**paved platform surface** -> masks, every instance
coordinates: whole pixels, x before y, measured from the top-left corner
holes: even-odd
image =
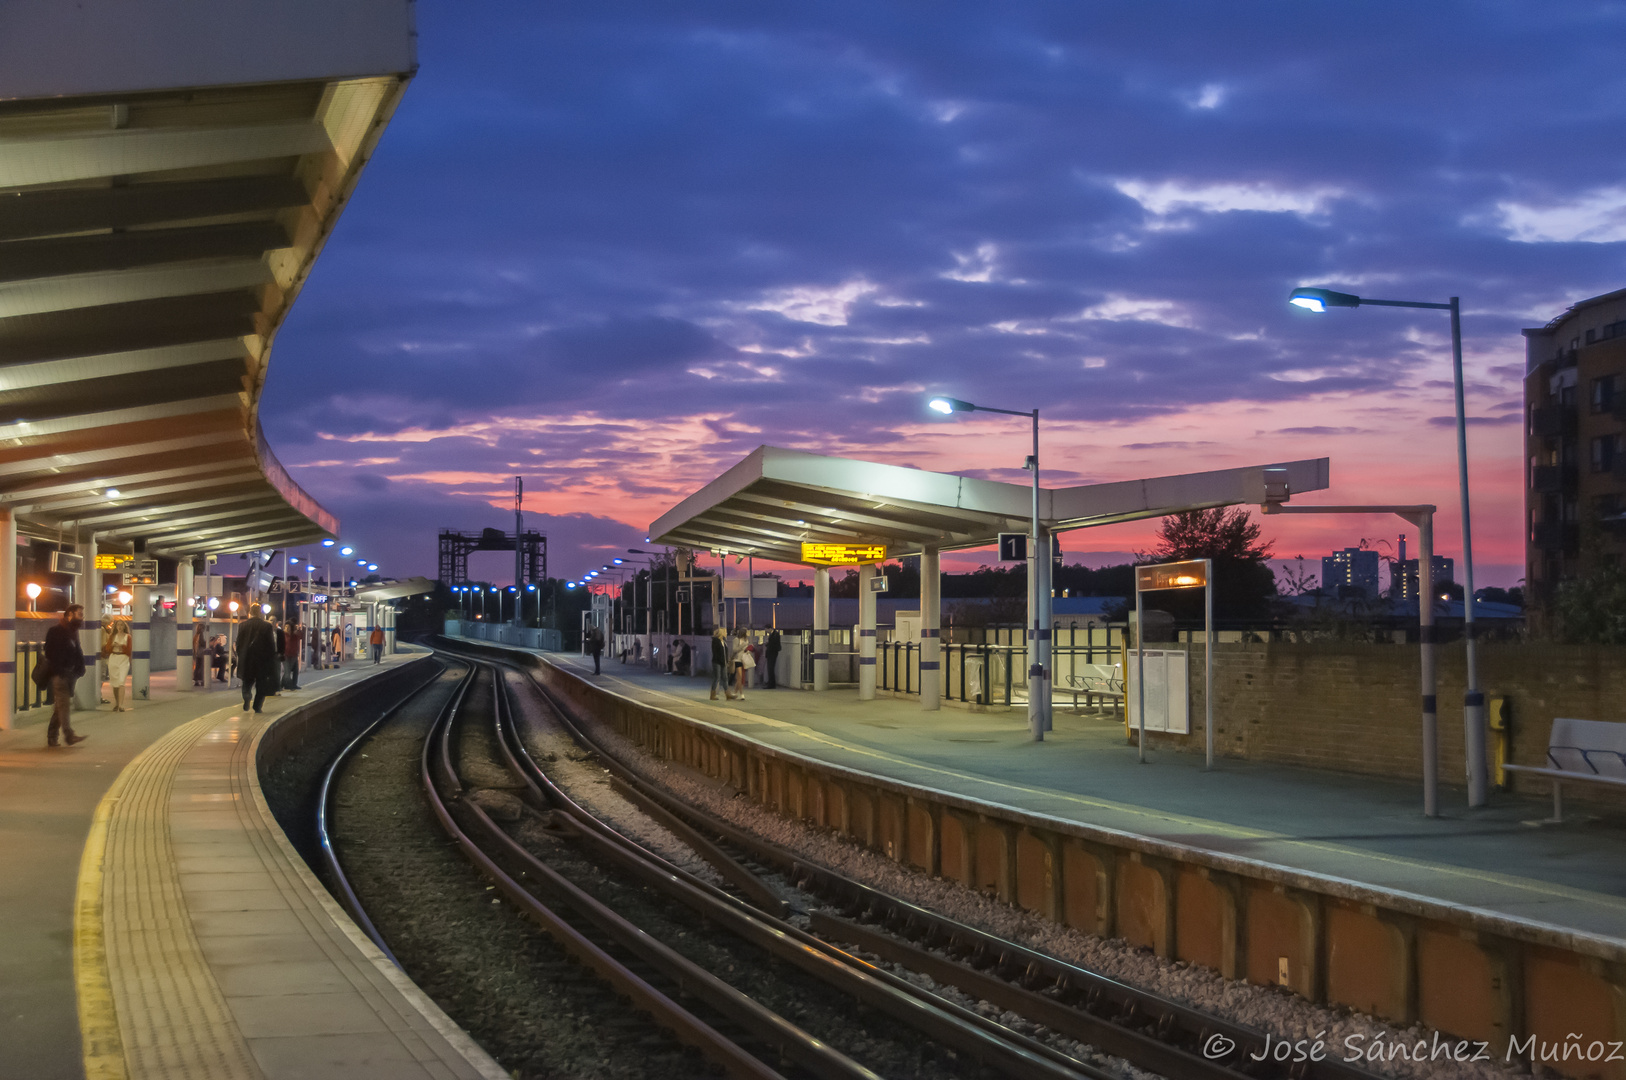
[[[74,748],[45,749],[46,710],[18,713],[15,730],[0,733],[0,844],[7,870],[0,878],[0,917],[8,928],[0,955],[0,1076],[48,1080],[86,1076],[173,1077],[496,1077],[504,1074],[377,952],[345,919],[281,834],[259,794],[250,753],[255,735],[277,716],[379,672],[371,663],[356,662],[334,671],[301,673],[302,690],[267,699],[263,715],[244,714],[237,690],[175,693],[173,672],[154,676],[152,695],[128,713],[76,712],[74,726],[90,740]]]
[[[1530,824],[1550,815],[1550,800],[1496,794],[1490,807],[1469,811],[1464,790],[1441,786],[1442,818],[1423,818],[1420,783],[1222,759],[1207,773],[1201,755],[1173,751],[1153,752],[1142,766],[1120,723],[1058,711],[1044,743],[1029,741],[1024,713],[979,713],[950,708],[925,714],[916,701],[888,698],[860,703],[855,691],[751,690],[743,701],[709,701],[707,680],[661,675],[611,658],[596,681],[606,686],[792,752],[979,800],[1564,927],[1626,939],[1626,813],[1599,814],[1575,803],[1575,821],[1556,826]],[[550,660],[593,678],[591,658],[546,653]]]

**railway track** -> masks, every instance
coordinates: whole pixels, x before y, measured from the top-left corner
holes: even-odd
[[[523,667],[470,652],[441,649],[442,657],[468,667],[423,740],[420,781],[435,817],[462,852],[506,899],[640,1012],[730,1076],[891,1076],[903,1060],[914,1075],[1100,1078],[1121,1074],[1064,1050],[1083,1044],[1173,1080],[1221,1080],[1238,1077],[1354,1080],[1372,1075],[1339,1062],[1261,1060],[1265,1035],[984,933],[814,865],[676,799],[594,742],[590,723],[547,692]],[[603,768],[614,790],[694,851],[715,873],[698,877],[603,823],[556,784],[531,753],[521,717],[528,713],[558,726]],[[529,829],[492,817],[468,771],[489,779],[491,765],[501,766],[522,806]],[[733,974],[754,957],[774,970],[769,993],[743,991]],[[732,939],[728,946],[709,945],[711,964],[677,941],[689,935],[673,926]],[[1023,1033],[968,1006],[980,1001],[1022,1021]],[[343,881],[336,857],[329,870]]]

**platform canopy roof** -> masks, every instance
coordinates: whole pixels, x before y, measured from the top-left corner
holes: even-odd
[[[416,576],[405,580],[388,581],[377,584],[358,587],[355,593],[356,599],[363,602],[376,602],[393,600],[433,593],[437,587],[435,582],[421,576]]]
[[[889,556],[916,553],[929,546],[944,550],[992,545],[1000,533],[1029,531],[1033,490],[1028,486],[762,446],[658,519],[649,529],[651,542],[707,551],[748,554],[790,563],[802,563],[801,543],[886,544]],[[1040,518],[1048,529],[1063,531],[1228,505],[1265,502],[1265,468],[1283,469],[1292,494],[1325,489],[1329,482],[1329,458],[1320,458],[1040,491]]]
[[[257,416],[272,344],[415,67],[410,6],[405,0],[289,0],[201,5],[189,0],[10,0],[0,8],[0,504],[16,514],[21,532],[47,536],[95,531],[105,549],[143,542],[147,551],[186,555],[291,545],[337,534],[339,522],[291,479],[266,445]]]

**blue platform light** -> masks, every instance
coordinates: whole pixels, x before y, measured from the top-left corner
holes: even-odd
[[[614,558],[612,561],[614,565],[621,565],[625,562],[622,558]]]
[[[347,557],[353,555],[354,551],[353,547],[349,546],[340,547],[340,554]]]
[[[376,572],[378,569],[378,565],[376,564],[369,563],[367,568],[371,572]]]
[[[530,584],[526,587],[528,591],[536,591],[536,587],[535,584]]]
[[[566,588],[572,590],[576,588],[576,582],[571,582],[566,584]]]
[[[336,541],[332,539],[325,539],[321,541],[322,546],[330,548],[334,546]]]
[[[953,398],[940,396],[930,399],[927,404],[930,409],[943,415],[947,415],[957,412],[967,412],[976,411],[976,406],[968,402]]]
[[[1362,301],[1360,297],[1354,295],[1321,288],[1302,287],[1294,290],[1289,299],[1290,304],[1318,313],[1324,313],[1328,307],[1359,307]]]

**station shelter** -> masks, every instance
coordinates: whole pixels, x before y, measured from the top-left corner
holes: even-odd
[[[100,649],[101,573],[129,563],[136,694],[144,697],[152,662],[149,618],[157,558],[177,560],[176,596],[190,596],[207,555],[284,548],[337,536],[340,522],[288,476],[266,442],[257,414],[275,336],[300,293],[416,67],[410,11],[397,3],[292,1],[255,9],[154,0],[141,3],[18,1],[7,5],[0,45],[0,397],[0,552],[17,552],[19,540],[49,541],[58,556],[50,569],[74,577],[73,599],[87,606],[82,642],[87,655]],[[9,727],[17,693],[18,559],[0,556],[0,728]],[[177,604],[177,666],[190,669],[192,605]],[[79,706],[95,707],[93,680],[81,679]]]
[[[651,542],[721,555],[736,555],[810,566],[813,572],[812,689],[822,692],[830,687],[830,570],[855,565],[859,574],[858,698],[873,700],[877,684],[876,592],[871,588],[877,564],[894,557],[920,557],[920,617],[904,625],[917,643],[921,709],[938,710],[943,698],[940,562],[942,552],[991,546],[1005,533],[1030,533],[1033,517],[1033,489],[1029,486],[803,452],[764,445],[674,507],[650,526]],[[1027,634],[1036,645],[1036,673],[1043,690],[1036,708],[1041,726],[1048,727],[1052,595],[1050,559],[1032,557],[1051,548],[1052,537],[1067,531],[1229,505],[1266,503],[1329,486],[1330,459],[1318,458],[1099,484],[1039,490],[1039,542],[1028,554]]]

